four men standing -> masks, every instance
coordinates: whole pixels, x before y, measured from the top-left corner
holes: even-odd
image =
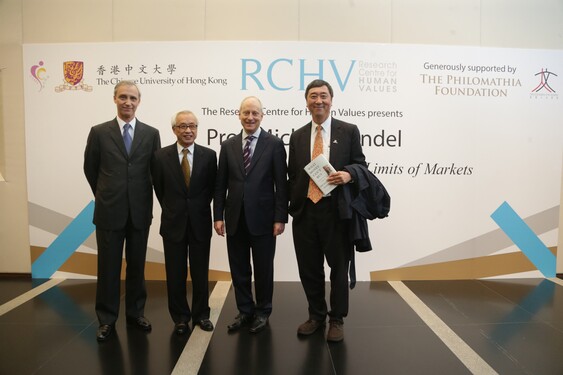
[[[122,81],[115,87],[114,98],[119,113],[116,119],[92,128],[85,152],[84,171],[96,198],[95,219],[98,247],[98,279],[96,310],[100,324],[96,338],[102,342],[112,333],[119,308],[119,289],[121,260],[124,241],[127,261],[126,298],[127,321],[149,331],[152,327],[143,315],[145,302],[144,267],[148,233],[152,215],[152,184],[162,208],[160,233],[163,237],[168,294],[168,308],[178,334],[190,332],[189,321],[207,331],[213,331],[208,300],[208,274],[212,219],[210,205],[214,199],[214,230],[221,236],[227,235],[227,251],[239,314],[227,329],[232,332],[248,325],[250,333],[258,333],[267,326],[272,306],[276,237],[284,232],[289,212],[293,217],[293,235],[300,276],[308,301],[309,319],[298,328],[298,335],[310,335],[325,325],[327,314],[330,325],[327,341],[343,340],[343,318],[348,314],[348,270],[352,248],[347,225],[338,216],[337,199],[339,187],[324,197],[303,168],[319,153],[323,153],[337,171],[327,176],[329,184],[342,185],[352,182],[344,167],[353,164],[365,165],[358,127],[332,118],[330,114],[333,92],[327,81],[315,80],[306,88],[305,97],[313,120],[293,133],[290,140],[288,165],[283,141],[260,128],[263,117],[262,103],[255,97],[245,98],[241,103],[239,117],[243,130],[222,143],[218,166],[216,153],[211,149],[195,144],[199,122],[191,111],[178,112],[171,123],[177,142],[160,150],[159,131],[136,120],[135,111],[140,101],[140,93],[134,82]],[[330,311],[325,300],[324,259],[331,268]],[[189,260],[193,285],[192,311],[186,299],[187,264]],[[255,299],[252,293],[252,275],[255,279]]]

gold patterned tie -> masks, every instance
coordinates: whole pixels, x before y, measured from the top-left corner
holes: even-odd
[[[313,149],[312,159],[316,158],[319,155],[323,153],[322,125],[317,125],[316,134]],[[317,203],[323,196],[322,192],[312,179],[310,179],[309,184],[308,194],[307,196],[313,203]]]
[[[184,175],[184,179],[187,187],[189,187],[190,182],[191,172],[189,162],[187,158],[187,155],[189,151],[186,147],[182,150],[183,156],[181,163],[182,169]]]

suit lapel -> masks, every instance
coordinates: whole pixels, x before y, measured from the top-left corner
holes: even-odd
[[[172,176],[176,179],[178,184],[183,187],[182,190],[187,190],[183,174],[179,160],[176,143],[172,144],[166,152],[166,162],[171,172]]]
[[[115,118],[114,120],[110,122],[109,131],[111,139],[113,140],[124,156],[126,158],[128,157],[123,138],[119,124]]]
[[[237,163],[242,174],[243,175],[245,174],[243,158],[242,153],[242,132],[235,136],[233,141],[231,145],[233,154],[235,157]]]
[[[261,130],[260,135],[256,142],[257,142],[255,147],[254,152],[252,155],[250,166],[248,171],[247,174],[250,174],[256,164],[260,158],[266,148],[266,145],[268,141],[270,134],[269,134],[263,130]]]
[[[339,148],[338,141],[343,139],[342,134],[342,128],[340,123],[333,118],[331,121],[331,136],[329,148],[329,162],[334,166],[336,159],[339,155]]]
[[[304,160],[306,160],[306,164],[308,164],[311,160],[311,130],[312,124],[313,123],[309,122],[301,139],[301,144],[298,146],[300,150],[303,150],[301,152],[305,153],[303,161]]]
[[[194,150],[192,167],[191,174],[190,187],[193,183],[197,183],[198,180],[199,182],[199,175],[203,172],[201,172],[204,167],[203,152],[201,148],[196,144],[194,144]]]
[[[138,147],[141,143],[142,140],[145,135],[145,124],[137,120],[136,123],[134,133],[133,141],[131,145],[130,156],[134,155],[134,153]]]

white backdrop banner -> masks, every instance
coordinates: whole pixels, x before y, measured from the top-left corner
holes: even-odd
[[[378,176],[392,196],[390,217],[369,223],[374,251],[357,254],[357,280],[385,278],[455,278],[470,269],[469,277],[536,276],[550,274],[552,259],[546,254],[538,263],[532,260],[529,253],[557,247],[563,144],[563,51],[310,42],[159,42],[151,43],[46,44],[24,45],[25,95],[25,115],[31,247],[48,249],[58,240],[74,253],[95,254],[95,242],[91,238],[72,247],[64,230],[93,199],[82,170],[84,148],[90,127],[115,117],[116,108],[112,98],[114,85],[124,79],[136,81],[143,95],[136,117],[160,130],[163,147],[176,141],[169,122],[174,113],[185,108],[195,112],[200,122],[197,143],[219,151],[222,141],[242,130],[236,113],[243,97],[257,95],[266,107],[262,128],[280,137],[287,146],[291,132],[311,121],[305,105],[304,89],[312,79],[323,78],[332,84],[334,91],[332,116],[358,125],[362,135],[363,148],[370,170]],[[290,224],[278,239],[275,280],[299,280]],[[158,233],[160,210],[156,199],[147,259],[163,263],[162,242]],[[229,272],[225,239],[214,235],[212,242],[211,270]],[[467,260],[507,266],[501,255],[512,255],[512,265],[522,253],[536,265],[531,268],[508,267],[483,273],[483,268]],[[519,239],[519,223],[531,230]],[[447,277],[447,269],[457,272]]]

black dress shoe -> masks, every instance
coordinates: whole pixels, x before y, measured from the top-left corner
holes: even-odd
[[[229,325],[228,326],[228,331],[230,332],[234,331],[239,330],[242,326],[247,325],[252,321],[252,317],[248,315],[242,314],[238,314],[240,315],[237,315],[234,321]]]
[[[189,327],[187,322],[184,322],[182,321],[177,323],[176,322],[174,330],[176,334],[181,335],[182,335],[186,334],[190,332],[190,327]]]
[[[114,327],[113,325],[105,324],[101,324],[98,328],[96,335],[97,342],[98,341],[104,341],[110,336],[113,331]]]
[[[258,333],[262,331],[268,324],[268,317],[266,316],[257,316],[254,320],[249,330],[250,333]]]
[[[211,331],[213,331],[214,327],[212,322],[208,319],[202,319],[196,323],[202,330],[210,332]]]
[[[127,317],[127,323],[141,329],[145,331],[151,331],[152,327],[151,323],[145,317],[141,316],[136,318]]]

